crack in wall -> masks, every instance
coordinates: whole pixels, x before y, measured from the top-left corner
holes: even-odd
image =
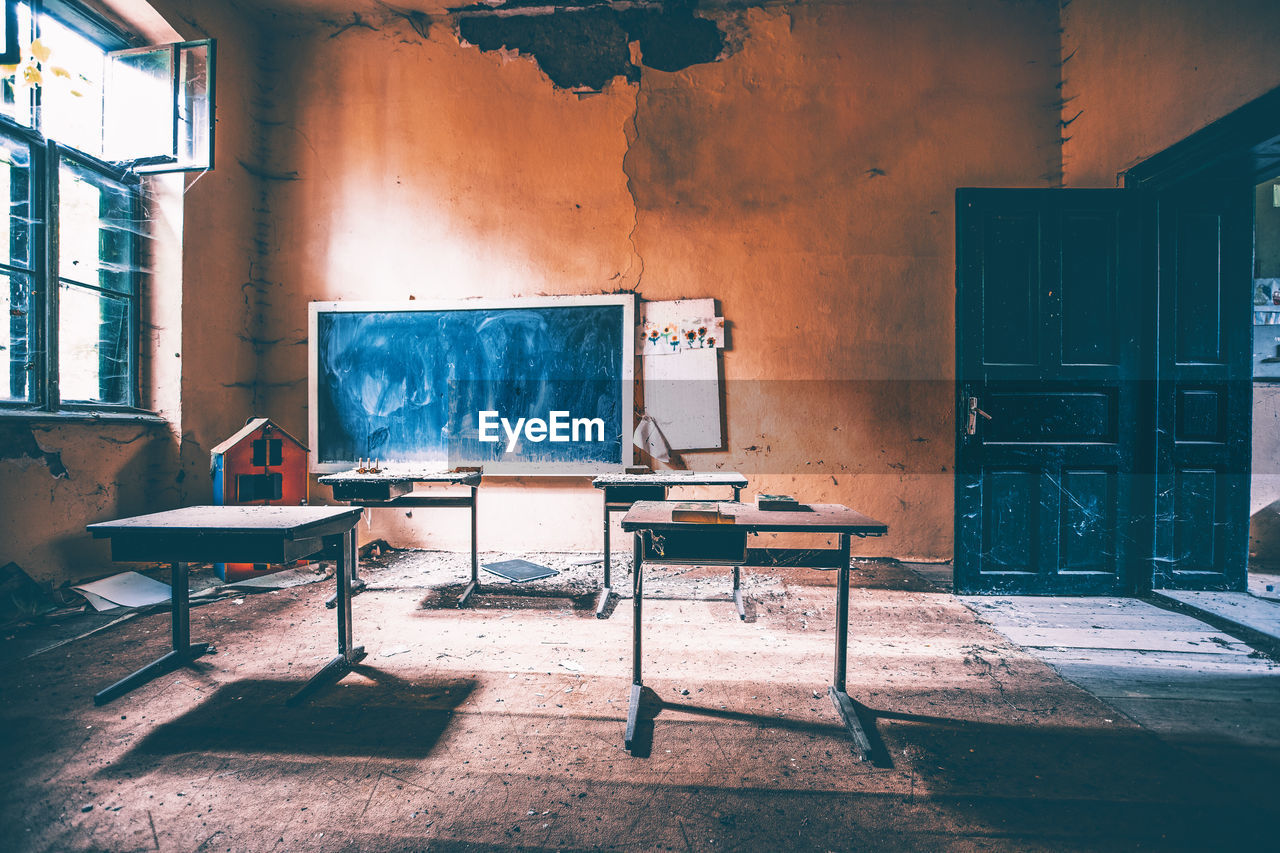
[[[250,410],[256,411],[262,401],[264,389],[271,384],[264,381],[265,354],[279,341],[266,337],[267,311],[270,306],[270,290],[279,284],[270,277],[273,251],[272,191],[274,183],[300,180],[297,172],[273,167],[273,130],[281,124],[276,118],[275,86],[278,79],[277,52],[274,34],[264,34],[257,57],[256,94],[251,100],[252,117],[256,131],[250,161],[239,160],[239,164],[257,183],[257,203],[253,209],[253,238],[247,280],[242,285],[246,310],[243,330],[237,337],[250,346],[253,354],[252,376],[251,380],[224,383],[224,387],[248,389]]]
[[[631,247],[632,261],[620,275],[625,285],[630,276],[634,265],[637,261],[639,268],[629,288],[640,295],[645,266],[643,257],[636,243],[636,235],[639,225],[639,202],[635,188],[635,177],[627,161],[633,157],[636,145],[639,139],[639,116],[643,95],[643,74],[638,74],[635,83],[635,106],[631,114],[629,123],[624,123],[623,131],[626,145],[621,162],[621,168],[626,180],[626,188],[632,204],[633,224],[626,238]]]

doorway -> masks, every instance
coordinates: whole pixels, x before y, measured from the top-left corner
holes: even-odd
[[[1280,302],[1273,329],[1258,331],[1255,317],[1262,313],[1255,264],[1255,213],[1263,240],[1269,232],[1259,213],[1262,177],[1280,176],[1280,90],[1274,91],[1123,174],[1124,190],[958,190],[957,198],[956,589],[969,593],[1092,594],[1139,592],[1151,588],[1244,590],[1250,554],[1266,553],[1280,572],[1280,380],[1254,376],[1264,357],[1280,369]],[[1251,427],[1263,399],[1271,401],[1275,431]],[[1258,465],[1251,469],[1254,444],[1259,446]]]
[[[1249,589],[1260,595],[1280,597],[1280,520],[1280,180],[1273,176],[1256,184],[1254,196],[1253,343],[1253,454],[1250,500]]]

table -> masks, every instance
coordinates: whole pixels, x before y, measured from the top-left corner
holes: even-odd
[[[734,502],[740,499],[741,490],[747,486],[747,477],[733,471],[698,472],[690,471],[657,471],[643,474],[612,474],[597,476],[592,485],[604,493],[603,527],[604,559],[603,587],[597,603],[596,618],[605,618],[605,610],[611,590],[610,512],[629,510],[637,501],[663,501],[667,499],[669,488],[673,486],[720,486],[732,488]],[[734,566],[733,595],[741,620],[746,618],[745,607],[741,596],[739,567]]]
[[[110,538],[112,559],[119,561],[171,563],[172,569],[172,651],[96,694],[93,702],[100,706],[159,676],[215,650],[211,643],[190,641],[188,562],[286,563],[311,556],[332,543],[339,545],[336,575],[337,591],[338,654],[288,701],[297,702],[327,682],[341,677],[366,656],[363,647],[353,647],[351,621],[351,583],[354,528],[363,511],[357,507],[285,506],[196,506],[87,525],[94,538]]]
[[[361,472],[354,470],[321,476],[317,481],[332,488],[334,499],[367,508],[400,507],[450,507],[470,509],[471,554],[471,579],[457,601],[458,607],[464,607],[479,587],[477,536],[477,492],[483,475],[480,468],[443,471],[410,466],[392,466],[375,473]],[[440,484],[468,486],[471,494],[439,495],[413,494],[417,484]],[[364,582],[355,576],[354,592],[364,589]],[[352,565],[357,565],[353,556]]]
[[[862,728],[846,688],[850,537],[883,536],[887,531],[887,525],[838,504],[807,504],[803,510],[765,511],[737,502],[717,504],[725,523],[672,520],[676,504],[652,501],[637,502],[623,518],[622,529],[634,533],[635,568],[633,574],[633,677],[624,746],[633,753],[642,692],[641,663],[643,568],[644,561],[699,565],[711,562],[742,558],[745,564],[746,538],[748,533],[787,532],[839,534],[834,678],[828,692],[839,715],[864,758],[870,751],[870,742]]]

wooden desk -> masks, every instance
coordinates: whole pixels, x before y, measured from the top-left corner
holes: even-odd
[[[165,562],[172,564],[172,651],[95,695],[95,705],[103,704],[163,674],[215,650],[209,642],[190,642],[188,562],[285,563],[311,556],[329,544],[340,542],[336,573],[337,589],[338,654],[289,701],[296,702],[326,682],[340,677],[365,656],[364,648],[352,646],[350,592],[354,528],[362,513],[361,508],[305,506],[197,506],[87,525],[94,538],[110,538],[112,557],[116,561]]]
[[[482,470],[439,471],[409,466],[393,466],[376,473],[361,473],[355,470],[322,476],[317,481],[332,488],[334,499],[367,508],[453,507],[470,509],[471,554],[471,580],[458,599],[458,607],[463,607],[479,586],[477,535],[477,492],[482,479]],[[412,494],[418,484],[441,484],[469,486],[470,495],[432,495]],[[364,588],[364,582],[353,574],[356,593]],[[358,565],[353,554],[352,565]]]
[[[674,504],[654,501],[637,502],[622,519],[622,529],[634,533],[635,568],[633,574],[633,678],[625,739],[626,749],[633,751],[642,690],[641,661],[643,582],[644,561],[700,565],[742,558],[745,564],[746,538],[748,533],[789,532],[839,534],[839,547],[834,677],[828,693],[860,752],[865,756],[871,747],[846,690],[847,636],[848,625],[850,536],[879,536],[887,533],[887,525],[837,504],[809,504],[806,511],[762,511],[741,503],[720,503],[721,513],[732,518],[732,524],[672,520]]]
[[[616,511],[628,511],[637,501],[666,501],[671,486],[718,486],[732,488],[734,501],[739,501],[741,490],[747,486],[747,478],[738,472],[728,471],[703,472],[685,471],[657,471],[643,474],[613,474],[597,476],[592,485],[604,492],[603,529],[603,554],[604,564],[603,585],[597,604],[596,617],[602,619],[611,592],[610,513]],[[734,566],[734,599],[741,619],[745,619],[745,608],[741,597],[739,568]]]

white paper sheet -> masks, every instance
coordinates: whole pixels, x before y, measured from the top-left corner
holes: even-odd
[[[166,602],[171,599],[171,586],[136,572],[130,571],[71,588],[83,595],[96,610],[103,611],[117,606],[137,607]]]

